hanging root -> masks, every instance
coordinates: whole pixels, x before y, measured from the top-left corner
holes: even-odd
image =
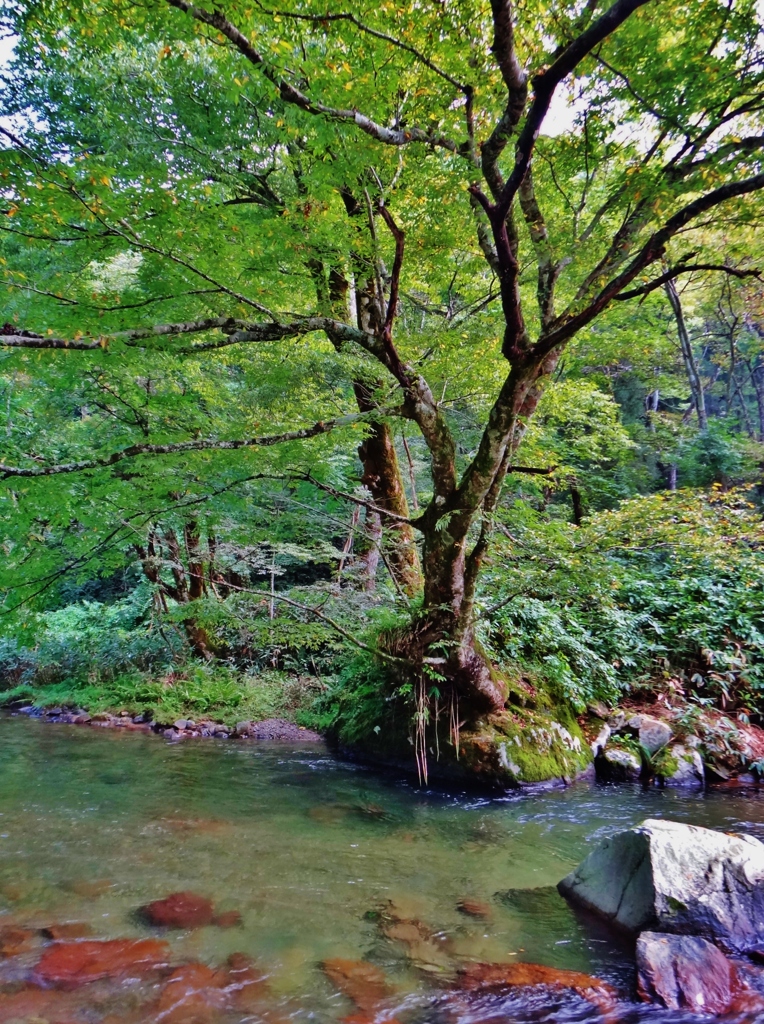
[[[436,760],[440,760],[439,727],[441,715],[444,709],[437,697],[429,697],[427,691],[427,678],[424,673],[420,673],[415,684],[414,734],[413,739],[416,764],[420,784],[428,784],[428,774],[427,726],[433,719],[435,731],[435,748]],[[458,695],[452,690],[447,699],[449,739],[454,748],[456,759],[459,760],[460,730],[464,722],[459,719]]]
[[[450,695],[449,708],[449,733],[451,741],[455,751],[456,759],[459,759],[460,730],[461,724],[458,712],[458,697],[455,691],[452,690]]]
[[[426,738],[426,728],[429,711],[424,673],[420,673],[416,685],[416,703],[414,743],[417,768],[420,783],[428,784],[428,772]]]

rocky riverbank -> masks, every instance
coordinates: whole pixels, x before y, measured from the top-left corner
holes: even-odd
[[[194,719],[179,719],[171,723],[160,723],[142,714],[133,716],[126,711],[89,713],[82,709],[68,709],[60,707],[41,709],[27,704],[10,713],[25,714],[40,718],[47,722],[107,728],[115,728],[146,733],[155,733],[171,741],[205,738],[262,740],[291,743],[306,742],[319,742],[323,739],[318,733],[283,719],[270,718],[259,721],[243,720],[231,726],[206,718]]]
[[[717,710],[693,705],[671,706],[661,701],[647,705],[633,704],[611,709],[600,704],[590,706],[582,723],[589,742],[597,779],[606,782],[641,782],[646,785],[699,787],[723,783],[757,785],[764,771],[764,729]]]
[[[692,705],[673,707],[657,701],[649,705],[633,703],[610,709],[601,704],[592,705],[577,719],[564,709],[543,712],[503,713],[460,731],[458,758],[446,733],[428,754],[429,780],[447,785],[466,785],[495,791],[520,790],[532,791],[594,777],[600,782],[701,788],[709,786],[758,786],[764,771],[764,729],[715,710]],[[38,717],[47,722],[155,733],[172,742],[192,739],[253,740],[293,743],[322,741],[321,734],[283,718],[248,719],[226,723],[205,717],[158,721],[148,713],[132,714],[126,710],[89,712],[85,709],[60,706],[44,708],[26,705],[10,711]],[[388,735],[370,738],[364,745],[334,744],[342,756],[409,774],[417,773],[412,747],[402,733],[394,750]]]
[[[730,834],[670,821],[649,819],[604,841],[557,886],[562,896],[607,920],[614,927],[638,936],[636,951],[639,997],[673,1009],[717,1014],[746,1012],[758,1015],[764,1013],[764,896],[764,844],[751,836]]]

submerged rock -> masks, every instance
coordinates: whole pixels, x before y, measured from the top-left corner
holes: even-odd
[[[240,926],[242,923],[242,916],[240,912],[235,909],[216,914],[211,921],[215,926],[224,929]]]
[[[436,932],[418,918],[414,907],[407,904],[407,900],[388,900],[381,908],[377,915],[378,925],[381,932],[390,941],[401,944],[405,949],[407,958],[418,968],[427,972],[439,973],[448,970],[451,964],[448,936],[441,932]]]
[[[457,982],[460,988],[470,991],[503,987],[524,987],[545,986],[558,989],[567,989],[572,991],[605,1010],[613,1008],[618,995],[613,987],[601,980],[582,973],[535,964],[517,963],[473,963],[460,968],[457,974]]]
[[[43,1021],[47,1024],[68,1024],[77,1019],[74,1015],[77,1009],[76,997],[71,994],[58,991],[47,991],[32,987],[0,994],[0,1024],[30,1024]]]
[[[84,898],[91,899],[99,897],[105,894],[112,888],[114,883],[106,879],[74,879],[62,883],[62,888]]]
[[[224,990],[225,980],[221,973],[206,965],[199,963],[190,963],[178,968],[170,975],[162,992],[157,1006],[158,1016],[165,1024],[188,1024],[192,1022],[207,1020],[216,1011],[220,1012],[227,1009],[227,998]]]
[[[34,946],[36,931],[33,929],[16,925],[10,925],[0,928],[0,958],[9,958],[31,950]]]
[[[638,938],[637,946],[638,992],[643,999],[660,1004],[672,1010],[688,1009],[701,1013],[723,1013],[729,1008],[738,987],[736,968],[717,947],[700,937],[645,932]]]
[[[236,952],[231,954],[226,962],[227,980],[226,987],[228,992],[231,1007],[248,1014],[263,1011],[269,991],[265,974],[257,968],[253,960],[243,953]]]
[[[73,989],[100,979],[123,976],[142,976],[166,965],[171,957],[168,944],[154,939],[134,940],[117,939],[104,941],[84,941],[57,943],[47,949],[33,971],[32,980],[43,988]]]
[[[322,824],[335,824],[345,819],[351,810],[351,806],[334,803],[328,803],[324,804],[319,804],[309,808],[307,812],[308,817],[313,821]]]
[[[86,922],[66,922],[58,924],[53,924],[41,929],[41,934],[47,939],[55,941],[63,941],[83,938],[92,935],[93,931],[91,925]]]
[[[165,983],[158,1003],[156,1020],[166,1024],[204,1024],[208,1021],[217,1021],[221,1013],[235,1010],[257,1016],[258,1020],[268,1019],[268,991],[264,976],[244,954],[234,952],[223,967],[216,969],[202,963],[194,962],[183,965],[174,970]]]
[[[604,841],[557,886],[562,895],[632,932],[653,926],[662,932],[701,935],[730,950],[742,952],[764,947],[764,844],[751,837],[721,833],[709,829],[651,818]]]
[[[172,928],[187,929],[206,926],[213,922],[214,913],[212,901],[194,892],[176,892],[163,899],[155,901],[142,907],[139,912],[150,924]]]
[[[492,917],[492,909],[490,905],[483,901],[469,897],[465,897],[458,900],[456,906],[458,911],[468,916],[483,919],[488,919]]]
[[[382,970],[367,961],[332,958],[324,961],[322,967],[329,980],[359,1009],[365,1011],[375,1011],[383,1001],[391,995],[392,991]]]

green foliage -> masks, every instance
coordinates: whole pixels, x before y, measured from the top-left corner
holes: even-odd
[[[410,682],[396,685],[369,655],[348,660],[353,637],[373,648],[380,633],[416,612],[379,568],[375,597],[361,590],[361,548],[375,542],[373,515],[362,519],[341,495],[368,498],[358,453],[370,425],[350,422],[303,442],[253,443],[357,411],[360,391],[384,407],[415,504],[432,500],[431,453],[402,403],[401,382],[367,345],[338,344],[330,331],[292,332],[269,342],[227,333],[232,318],[259,327],[331,312],[351,323],[353,287],[387,288],[395,241],[375,209],[382,200],[406,234],[394,343],[402,361],[423,374],[455,445],[456,477],[468,476],[489,424],[508,419],[506,408],[488,418],[509,370],[502,352],[504,315],[469,191],[481,146],[493,133],[506,104],[490,12],[460,2],[361,5],[351,21],[339,0],[292,15],[232,0],[224,10],[256,53],[242,54],[210,25],[162,0],[41,0],[1,5],[17,51],[0,76],[2,209],[0,271],[8,327],[95,346],[87,351],[0,347],[0,463],[26,471],[101,459],[87,471],[4,479],[0,495],[1,666],[8,686],[52,687],[91,702],[127,700],[131,686],[147,707],[204,704],[225,708],[249,701],[245,672],[275,670],[327,678],[316,719],[349,740],[416,715]],[[540,679],[547,698],[581,707],[591,698],[613,699],[638,677],[673,673],[690,689],[757,707],[763,686],[759,526],[743,495],[655,494],[676,477],[683,488],[753,480],[764,437],[764,352],[760,282],[703,271],[683,276],[682,301],[708,401],[711,428],[698,432],[675,322],[660,288],[627,302],[594,301],[605,283],[625,276],[638,292],[649,276],[626,273],[630,259],[689,202],[760,172],[761,26],[754,1],[690,0],[638,11],[596,47],[556,91],[578,98],[561,132],[544,124],[533,161],[534,202],[515,203],[518,290],[529,339],[594,303],[601,312],[571,343],[544,393],[514,463],[550,473],[511,475],[496,515],[503,528],[480,589],[477,631],[490,653]],[[667,262],[751,268],[761,261],[762,196],[755,193],[718,207],[658,247]],[[590,5],[534,1],[517,8],[517,58],[531,80],[598,12]],[[200,579],[180,541],[191,525],[204,561],[199,599],[191,601],[178,580]],[[187,646],[194,630],[206,631],[219,665],[195,668]],[[366,117],[408,144],[389,146],[360,129]],[[153,580],[114,600],[107,587],[117,578]],[[453,506],[434,518],[442,540],[461,514]],[[543,311],[536,297],[554,279],[556,306]],[[495,171],[509,177],[515,146],[511,139]],[[199,320],[194,333],[153,327]],[[134,445],[185,447],[136,455]],[[339,279],[349,287],[340,300],[328,293]],[[309,102],[287,102],[294,89],[307,90]],[[188,679],[162,690],[172,669]],[[349,639],[310,609],[332,616]],[[103,603],[71,603],[93,592]]]
[[[314,675],[333,672],[336,660],[348,643],[331,625],[305,612],[284,605],[277,597],[274,601],[272,619],[270,595],[264,590],[248,594],[236,594],[223,601],[208,598],[188,606],[175,606],[169,613],[171,619],[178,622],[189,619],[209,632],[219,657],[251,673],[273,670]],[[279,592],[279,596],[298,603],[316,600],[318,587],[313,590],[293,589]],[[357,609],[351,599],[337,612],[350,628],[358,628]]]
[[[762,522],[748,490],[728,492],[668,492],[626,502],[619,509],[590,517],[581,529],[547,521],[523,507],[510,508],[505,519],[513,541],[503,540],[487,576],[493,606],[486,609],[488,636],[497,656],[535,668],[543,679],[580,709],[591,699],[610,701],[640,678],[677,678],[678,689],[764,711],[764,589],[761,584]]]
[[[335,675],[326,681],[327,689],[319,696],[311,709],[307,724],[333,736],[341,743],[352,744],[362,742],[367,743],[378,735],[381,740],[397,738],[393,731],[395,721],[407,728],[405,701],[391,696],[384,668],[363,651],[354,657],[350,657]]]
[[[411,673],[376,656],[371,652],[346,645],[343,653],[336,656],[333,674],[322,678],[326,688],[318,696],[304,724],[328,733],[341,743],[370,747],[396,754],[396,746],[405,741],[412,731],[418,710]],[[405,613],[387,606],[367,610],[367,620],[363,626],[358,623],[356,635],[372,647],[394,636],[396,631],[408,628],[409,620]]]
[[[22,684],[0,694],[4,702],[28,701],[41,708],[59,706],[83,708],[91,712],[125,710],[134,715],[140,714],[161,724],[170,724],[180,718],[198,719],[204,717],[230,725],[244,719],[259,720],[272,717],[295,718],[302,708],[309,708],[316,695],[315,682],[298,679],[274,672],[253,676],[238,674],[225,667],[190,664],[184,670],[157,677],[155,673],[128,672],[107,678],[65,679],[57,683],[38,685]]]
[[[0,640],[0,678],[5,685],[38,682],[50,684],[65,680],[85,681],[92,678],[111,679],[130,669],[159,670],[171,664],[185,653],[185,642],[171,629],[164,629],[152,614],[152,589],[145,583],[140,585],[126,598],[107,604],[92,602],[70,605],[59,610],[29,616],[13,634],[8,634]]]
[[[143,582],[126,598],[109,604],[86,602],[32,616],[11,635],[0,639],[0,702],[30,701],[41,708],[59,705],[82,707],[90,711],[121,710],[146,714],[163,723],[182,717],[208,716],[231,723],[243,718],[291,717],[310,706],[321,686],[312,678],[318,666],[333,663],[338,646],[336,633],[326,627],[284,616],[274,621],[251,619],[232,662],[199,663],[191,657],[185,637],[173,619],[180,621],[185,608],[176,608],[171,616],[156,617],[152,589]],[[242,622],[242,607],[227,607],[226,623]],[[220,605],[215,606],[218,616],[197,616],[201,623],[220,626]],[[218,641],[224,645],[230,638],[221,627]]]
[[[733,434],[717,423],[713,423],[708,430],[686,439],[679,449],[678,462],[683,479],[691,486],[702,487],[709,487],[713,484],[729,485],[731,481],[738,477],[747,463],[746,457],[749,453],[749,448],[744,439]]]

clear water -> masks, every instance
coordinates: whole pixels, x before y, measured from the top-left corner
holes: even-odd
[[[617,1020],[658,1022],[678,1017],[628,1001],[633,985],[632,950],[595,922],[578,917],[552,888],[603,836],[652,815],[764,836],[764,798],[753,793],[711,794],[580,785],[539,795],[496,799],[430,793],[336,760],[321,746],[199,741],[171,744],[157,737],[124,731],[48,724],[22,717],[0,716],[0,925],[87,922],[101,938],[142,937],[159,934],[136,917],[137,907],[182,889],[210,896],[218,910],[240,910],[242,925],[224,930],[213,926],[168,934],[174,960],[219,965],[235,950],[249,955],[267,975],[271,1012],[188,1016],[188,1022],[287,1020],[332,1024],[358,1011],[320,969],[324,958],[366,959],[383,969],[395,993],[389,1004],[399,1022],[601,1021],[595,1007],[574,995],[537,990],[459,999],[447,994],[455,966],[470,962],[526,961],[593,974],[616,985],[625,995]],[[377,912],[391,899],[402,915],[425,923],[437,937],[417,949],[384,936]],[[0,992],[15,992],[40,949],[0,961]],[[69,1021],[125,1021],[104,996],[100,1005],[76,1006]],[[134,1020],[151,1020],[152,979],[131,995]],[[461,914],[456,903],[467,897],[489,904],[489,919]],[[362,1019],[389,1019],[375,1010]]]

